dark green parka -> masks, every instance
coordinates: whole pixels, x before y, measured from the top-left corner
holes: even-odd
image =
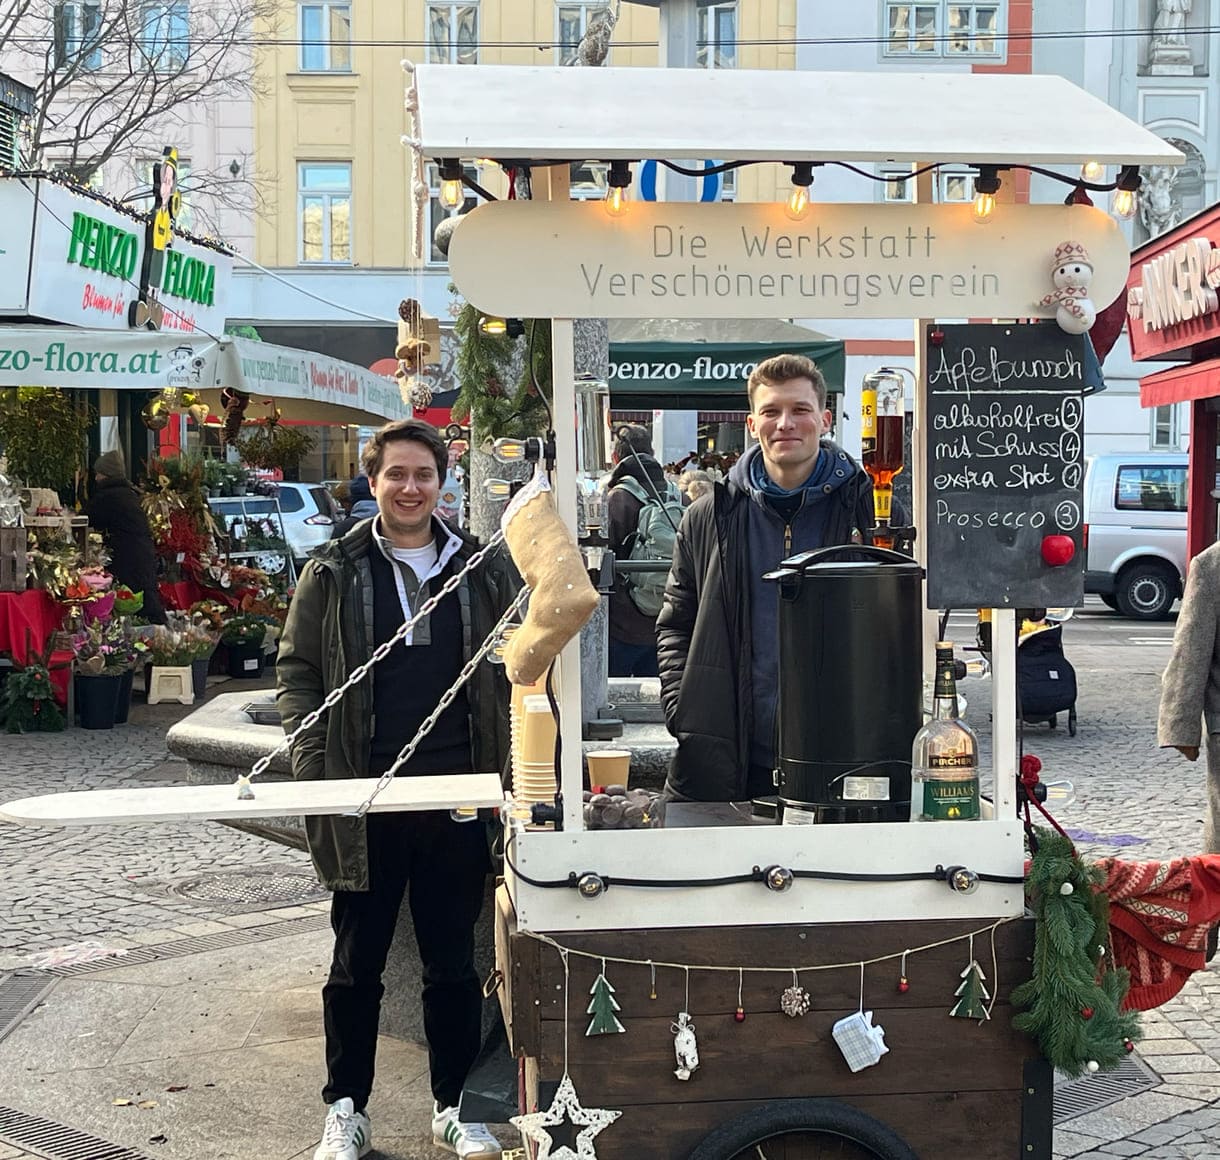
[[[303,568],[281,637],[277,661],[277,703],[285,732],[290,733],[334,689],[373,654],[373,599],[369,552],[374,550],[372,520],[365,520],[342,538],[321,546]],[[347,692],[327,714],[292,745],[292,773],[297,780],[368,777],[372,708],[371,675]],[[310,851],[320,882],[330,890],[364,891],[370,889],[365,819],[322,815],[305,819]],[[508,684],[502,669],[484,660],[469,681],[473,772],[502,772],[508,753]],[[456,594],[460,598],[464,641],[463,654],[467,660],[486,638],[516,594],[519,581],[506,553],[500,548],[464,579]],[[444,528],[464,540],[451,565],[459,569],[479,548],[478,542],[447,524]],[[440,579],[429,584],[430,595],[440,587]]]

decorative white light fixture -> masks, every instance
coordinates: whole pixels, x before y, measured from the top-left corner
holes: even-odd
[[[630,165],[627,161],[611,161],[607,178],[608,188],[604,204],[607,213],[612,217],[618,217],[625,213],[628,201],[628,189],[632,180]]]
[[[793,187],[784,207],[786,215],[794,221],[800,221],[808,215],[810,207],[809,189],[813,182],[813,164],[808,162],[799,162],[792,165],[792,183]]]
[[[444,208],[451,210],[459,208],[465,200],[465,193],[463,181],[463,172],[460,160],[454,159],[443,159],[439,165],[440,189],[439,200]]]
[[[1116,187],[1112,194],[1111,211],[1115,216],[1125,220],[1134,216],[1138,203],[1138,191],[1142,182],[1138,166],[1124,166],[1119,170]]]
[[[1001,183],[996,166],[984,165],[980,167],[974,182],[975,197],[973,207],[973,215],[977,223],[984,224],[989,221],[994,213],[996,203],[995,196],[999,190]]]

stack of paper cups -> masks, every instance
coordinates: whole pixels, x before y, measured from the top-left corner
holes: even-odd
[[[552,801],[556,793],[554,758],[557,728],[547,695],[527,694],[522,697],[520,710],[514,715],[515,727],[513,741],[513,796],[518,803]]]

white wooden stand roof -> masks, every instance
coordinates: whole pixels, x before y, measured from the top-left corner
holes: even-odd
[[[419,136],[423,153],[430,157],[488,157],[497,160],[636,160],[650,157],[771,161],[911,161],[956,163],[1079,165],[1089,160],[1112,164],[1179,164],[1183,156],[1165,141],[1062,77],[1046,75],[928,74],[887,69],[867,73],[772,70],[414,65],[419,104]]]

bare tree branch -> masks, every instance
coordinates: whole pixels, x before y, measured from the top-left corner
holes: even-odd
[[[29,169],[56,167],[82,183],[107,164],[120,161],[135,173],[145,158],[158,156],[188,115],[200,116],[217,101],[255,95],[253,48],[256,30],[275,26],[280,5],[276,0],[94,0],[65,6],[58,0],[0,0],[0,69],[35,89],[35,107],[21,161]],[[192,178],[206,179],[207,197],[192,198],[192,208],[207,220],[218,206],[251,207],[258,201],[247,164],[239,178],[193,171]],[[186,39],[180,34],[189,19]]]

